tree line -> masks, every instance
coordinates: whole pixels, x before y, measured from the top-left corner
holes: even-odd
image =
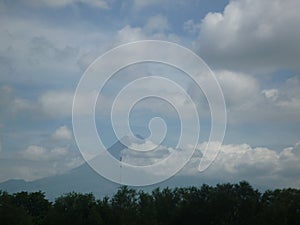
[[[57,197],[53,203],[47,200],[44,192],[35,192],[31,193],[25,192],[10,194],[0,190],[0,225],[102,225],[202,225],[300,225],[300,190],[296,189],[284,189],[268,190],[262,193],[254,188],[248,183],[244,181],[237,184],[219,184],[215,186],[203,185],[199,187],[173,188],[155,189],[151,192],[139,191],[123,186],[111,197],[105,197],[101,199],[96,199],[92,193],[86,194],[73,192]]]

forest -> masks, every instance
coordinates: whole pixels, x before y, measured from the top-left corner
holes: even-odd
[[[291,188],[285,189],[268,190],[263,192],[255,189],[245,180],[237,184],[233,184],[227,183],[214,186],[204,185],[200,187],[171,188],[155,189],[151,192],[138,191],[125,186],[120,187],[113,196],[100,199],[96,199],[92,193],[79,193],[71,192],[56,198],[54,202],[47,200],[44,192],[22,192],[10,194],[4,191],[0,191],[0,225],[7,225],[126,225],[220,225],[293,225],[300,224],[300,190]]]

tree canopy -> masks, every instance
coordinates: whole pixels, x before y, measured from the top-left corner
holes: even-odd
[[[0,191],[0,224],[3,225],[71,225],[108,225],[112,224],[117,225],[184,225],[186,224],[191,225],[195,224],[211,225],[215,224],[224,225],[296,225],[300,224],[300,190],[296,189],[284,189],[268,190],[263,193],[255,189],[248,183],[244,181],[237,184],[219,184],[215,186],[203,185],[199,187],[173,188],[155,189],[151,192],[139,191],[123,186],[111,197],[96,200],[93,194],[85,194],[72,192],[59,197],[53,202],[48,201],[45,197],[45,193],[41,192],[35,192],[31,193],[25,192],[10,194],[6,192]]]

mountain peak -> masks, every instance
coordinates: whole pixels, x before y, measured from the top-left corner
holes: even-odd
[[[119,160],[121,153],[124,149],[128,149],[128,147],[134,143],[136,143],[141,144],[145,142],[145,138],[142,136],[138,134],[134,134],[135,137],[130,136],[126,135],[124,136],[110,147],[110,148],[107,149],[110,154],[114,157]]]

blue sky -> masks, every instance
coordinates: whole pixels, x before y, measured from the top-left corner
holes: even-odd
[[[205,175],[221,179],[221,171],[227,171],[222,178],[247,179],[258,184],[264,182],[279,186],[300,186],[298,173],[300,162],[300,63],[299,27],[300,19],[298,13],[299,1],[295,0],[282,1],[236,0],[232,1],[184,0],[134,0],[130,1],[102,0],[52,0],[20,0],[12,1],[0,0],[0,181],[15,178],[31,180],[64,172],[79,165],[83,162],[73,138],[71,118],[72,101],[76,86],[84,71],[93,60],[113,47],[132,41],[147,39],[163,40],[178,43],[196,52],[213,70],[222,88],[227,106],[228,122],[224,142],[220,156]],[[170,128],[165,145],[172,145],[178,134],[178,123],[173,111],[156,110],[154,102],[154,112],[150,111],[142,104],[133,111],[133,131],[147,135],[147,122],[151,116],[162,115]],[[113,144],[116,140],[112,133],[105,107],[99,106],[97,121],[105,142],[108,146]],[[145,68],[140,68],[129,78],[118,80],[106,90],[103,97],[108,103],[126,80],[134,78],[139,71],[143,72]],[[199,143],[199,149],[207,139],[210,127],[209,117],[200,118],[202,133]],[[170,74],[165,75],[177,79],[171,70],[160,70]],[[202,97],[197,100],[200,104],[206,105]],[[188,90],[193,94],[193,87]],[[203,115],[207,114],[204,106]],[[240,165],[246,165],[242,170]]]

